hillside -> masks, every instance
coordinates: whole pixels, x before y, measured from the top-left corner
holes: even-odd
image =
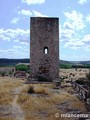
[[[19,63],[30,63],[30,59],[9,59],[1,58],[0,61],[0,66],[14,66]],[[63,60],[60,60],[60,64],[74,64],[72,62]]]
[[[1,58],[0,61],[0,65],[1,67],[6,66],[14,66],[19,63],[30,63],[30,59],[24,58],[26,59],[7,59]],[[69,67],[72,66],[73,67],[77,66],[77,67],[81,66],[79,67],[85,67],[89,66],[90,68],[90,61],[72,61],[60,60],[59,63],[61,65],[69,65]]]
[[[90,70],[90,61],[70,61],[60,60],[60,68],[68,68],[66,69],[71,68],[89,68]]]
[[[72,64],[72,62],[64,60],[60,60],[60,64]]]
[[[0,65],[1,67],[6,66],[14,66],[19,63],[29,63],[30,61],[30,59],[2,59],[4,58],[0,59]]]
[[[79,63],[84,65],[87,64],[87,65],[90,64],[90,61],[83,61],[81,62]]]

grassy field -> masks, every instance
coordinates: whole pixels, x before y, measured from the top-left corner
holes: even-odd
[[[3,105],[10,104],[11,101],[12,103],[13,98],[12,89],[16,88],[17,87],[22,85],[23,84],[22,81],[21,81],[18,79],[7,77],[0,77],[0,105]]]
[[[85,68],[81,69],[83,68],[78,68],[77,70],[73,69],[60,69],[59,75],[62,76],[67,77],[65,78],[70,78],[71,77],[75,79],[81,78],[86,76],[86,75],[89,71],[89,69],[83,69]],[[73,76],[71,75],[69,74],[73,74]]]
[[[39,84],[35,84],[33,85],[27,86],[26,88],[22,90],[22,94],[19,97],[18,101],[19,103],[22,107],[25,112],[25,120],[70,120],[70,118],[69,119],[67,118],[61,118],[60,115],[58,119],[57,117],[56,119],[55,114],[58,113],[60,114],[65,113],[69,111],[73,111],[76,110],[84,112],[86,111],[86,108],[83,102],[79,101],[79,99],[74,95],[72,95],[68,92],[73,89],[71,88],[73,87],[68,87],[66,92],[66,88],[64,88],[61,90],[55,90],[53,85]],[[29,93],[28,92],[29,89],[32,88],[33,86],[33,92]],[[72,117],[71,119],[72,120]]]
[[[83,101],[80,101],[74,92],[72,93],[71,93],[73,90],[72,86],[68,83],[64,82],[62,82],[62,88],[58,89],[55,89],[55,85],[53,84],[26,84],[25,86],[25,81],[20,79],[18,79],[11,77],[0,77],[0,120],[17,120],[13,115],[9,114],[9,109],[13,108],[12,107],[12,103],[15,99],[16,96],[17,98],[17,105],[20,106],[23,112],[24,116],[23,120],[74,120],[73,118],[61,118],[61,116],[60,115],[64,113],[68,113],[73,111],[74,113],[78,111],[83,112],[81,113],[87,112],[87,110]],[[62,69],[62,74],[68,75],[71,71],[69,72]],[[21,90],[18,92],[20,93],[13,94],[13,93],[15,89]],[[5,106],[8,106],[8,115],[7,112],[7,107],[4,109],[3,110],[3,114],[1,108]],[[56,113],[59,113],[59,117],[55,117]],[[81,71],[77,74],[83,73],[83,71]],[[22,120],[23,119],[20,119],[18,120]],[[85,74],[85,71],[84,72]],[[17,115],[18,117],[18,114]]]
[[[8,116],[4,116],[4,114],[3,114],[1,109],[3,108],[3,110],[4,108],[3,113],[5,109],[5,112],[10,109],[8,108],[11,108],[11,104],[13,100],[14,96],[13,93],[13,89],[17,87],[22,86],[23,83],[24,82],[18,79],[13,78],[11,77],[12,78],[8,77],[0,77],[0,120],[14,120],[14,119]]]

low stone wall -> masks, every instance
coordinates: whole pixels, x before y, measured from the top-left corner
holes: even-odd
[[[80,99],[81,100],[85,101],[85,103],[88,109],[90,110],[90,91],[89,91],[83,87],[84,86],[77,84],[79,83],[73,82],[72,83],[72,84],[75,90],[79,95]]]
[[[15,77],[18,78],[26,78],[26,72],[24,71],[16,71],[14,74]]]

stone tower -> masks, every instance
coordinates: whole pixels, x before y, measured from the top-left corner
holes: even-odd
[[[51,81],[58,80],[59,78],[59,19],[57,18],[49,18],[35,17],[31,17],[30,24],[30,76],[31,80],[37,80],[42,79],[47,81]]]

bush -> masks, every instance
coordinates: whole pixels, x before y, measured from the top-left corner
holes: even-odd
[[[72,65],[68,64],[60,64],[60,68],[68,69],[72,68]]]
[[[42,75],[38,75],[37,78],[39,82],[52,82],[50,81],[52,80],[47,77]]]
[[[30,69],[28,69],[27,71],[28,75],[30,73]]]
[[[42,95],[40,94],[47,95],[48,95],[48,91],[46,91],[46,89],[40,86],[41,87],[36,87],[36,89],[32,86],[30,86],[28,90],[28,93],[31,94],[38,94]]]
[[[75,81],[75,82],[81,85],[84,85],[86,82],[80,79],[78,80]]]
[[[11,76],[13,73],[13,71],[9,71],[8,74]]]
[[[34,88],[33,86],[30,86],[28,92],[30,94],[31,94],[35,93]]]
[[[4,78],[4,75],[5,77],[6,71],[2,71],[1,74]]]
[[[27,72],[29,68],[27,68],[29,67],[23,64],[20,65],[18,65],[15,67],[16,71],[20,70],[21,71],[26,71]]]

